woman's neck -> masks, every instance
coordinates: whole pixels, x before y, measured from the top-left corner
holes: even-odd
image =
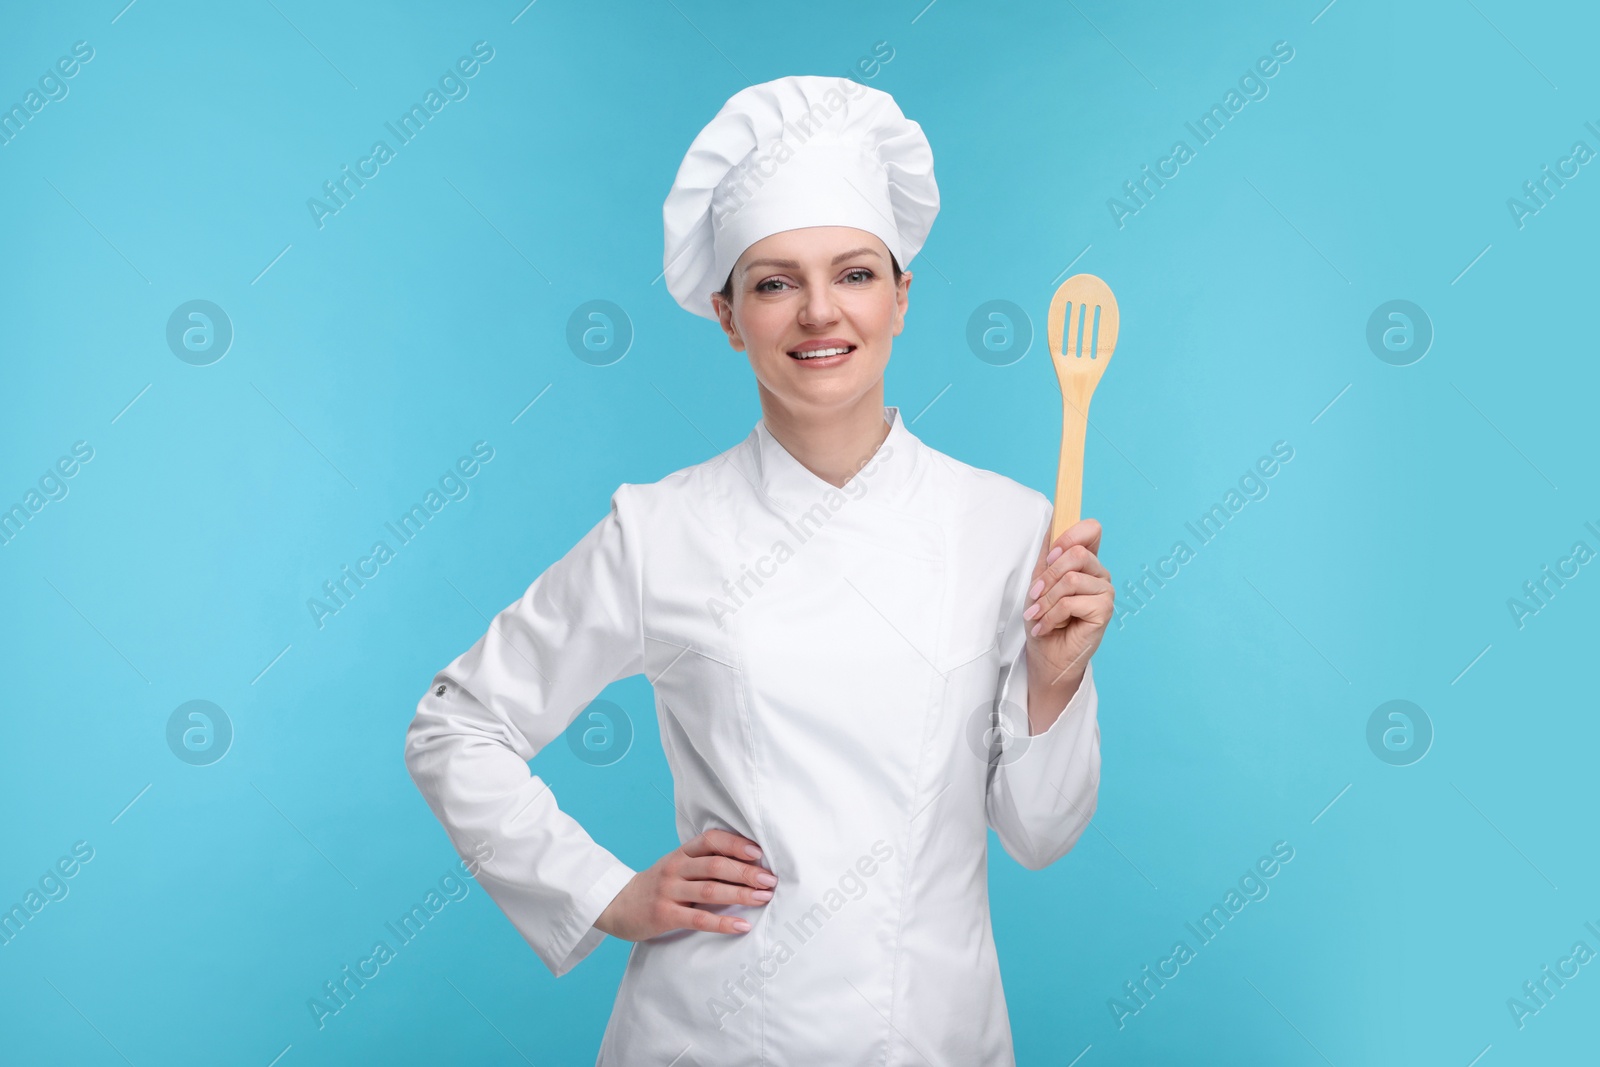
[[[774,438],[800,463],[819,478],[836,487],[842,487],[874,455],[889,433],[891,426],[885,414],[881,384],[850,407],[819,413],[795,411],[761,389],[763,421]]]

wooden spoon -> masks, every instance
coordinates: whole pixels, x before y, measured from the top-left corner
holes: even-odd
[[[1092,274],[1078,274],[1064,281],[1052,298],[1048,319],[1049,347],[1063,398],[1062,436],[1050,544],[1080,519],[1087,414],[1093,394],[1113,354],[1118,335],[1119,315],[1116,299],[1104,281]]]

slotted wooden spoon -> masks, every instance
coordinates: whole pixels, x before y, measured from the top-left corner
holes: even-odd
[[[1052,545],[1062,533],[1080,520],[1087,416],[1091,398],[1113,354],[1118,335],[1119,313],[1115,297],[1104,281],[1092,274],[1079,274],[1065,280],[1052,297],[1048,318],[1048,340],[1063,399],[1062,437],[1050,540]]]

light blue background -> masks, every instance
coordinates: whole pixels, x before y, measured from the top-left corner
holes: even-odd
[[[0,441],[0,503],[9,508],[79,439],[95,455],[0,553],[5,727],[0,903],[9,907],[80,840],[95,856],[0,954],[3,1060],[89,1064],[592,1063],[628,950],[614,939],[557,982],[476,885],[319,1031],[306,1004],[458,859],[402,765],[403,734],[428,679],[602,516],[618,483],[652,481],[742,440],[760,415],[748,367],[712,324],[678,309],[661,284],[661,202],[692,136],[739,87],[792,73],[845,74],[881,40],[894,55],[871,76],[931,138],[942,197],[886,388],[930,446],[1050,492],[1061,410],[1043,336],[1044,310],[1068,267],[1105,277],[1120,299],[1123,337],[1091,412],[1085,510],[1105,522],[1104,561],[1121,581],[1155,561],[1278,440],[1295,456],[1096,656],[1105,776],[1095,823],[1068,858],[1034,874],[991,847],[994,922],[1021,1064],[1546,1064],[1592,1056],[1600,1029],[1600,965],[1590,964],[1519,1030],[1505,1002],[1600,924],[1594,814],[1597,565],[1589,565],[1519,630],[1506,602],[1598,525],[1594,320],[1600,167],[1589,165],[1520,229],[1506,202],[1600,123],[1592,6],[1472,2],[1291,4],[727,5],[681,0],[629,4],[323,5],[297,1],[9,5],[0,26],[0,104],[12,105],[79,39],[95,56],[0,154],[0,338],[7,405]],[[533,764],[595,838],[638,868],[676,844],[648,686],[636,677],[606,691],[640,727],[627,758],[597,769],[556,744]],[[470,87],[320,230],[305,204],[480,39],[495,50]],[[320,631],[304,604],[481,439],[495,459]],[[1121,1030],[1107,1005],[1280,840],[1295,859]],[[1105,205],[1280,41],[1295,57],[1120,230]],[[1039,335],[1026,357],[997,368],[966,347],[968,316],[994,298],[1026,308]],[[165,344],[168,315],[192,298],[223,306],[237,334],[220,363],[191,367]],[[236,729],[225,759],[194,768],[167,749],[167,717],[192,698],[217,702]],[[1417,302],[1437,333],[1421,362],[1392,367],[1366,346],[1367,317],[1392,298]],[[1391,698],[1415,701],[1436,730],[1421,762],[1390,767],[1367,748],[1367,717]],[[636,332],[625,359],[597,368],[567,348],[567,316],[592,298],[618,303]]]

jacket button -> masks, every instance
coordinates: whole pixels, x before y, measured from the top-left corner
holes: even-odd
[[[435,692],[436,696],[443,696],[446,691],[446,686],[442,684],[437,687]]]

